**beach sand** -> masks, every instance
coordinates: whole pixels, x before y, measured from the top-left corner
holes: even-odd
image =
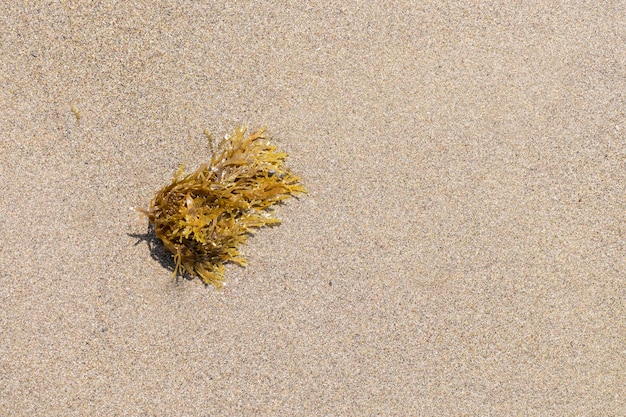
[[[5,2],[0,7],[0,380],[0,415],[23,416],[517,416],[626,416],[626,8],[622,2],[578,2],[558,4],[545,0],[537,2],[306,2],[81,2]],[[147,220],[133,209],[147,207],[156,190],[168,183],[181,162],[191,170],[210,158],[205,129],[218,139],[242,124],[254,129],[264,126],[289,157],[287,165],[302,177],[309,193],[275,209],[283,225],[258,230],[243,249],[250,266],[228,265],[223,291],[171,275],[171,259],[147,237]]]

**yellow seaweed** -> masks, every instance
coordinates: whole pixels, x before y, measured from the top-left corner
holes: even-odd
[[[175,174],[170,184],[158,191],[152,200],[148,210],[139,209],[154,226],[155,233],[166,249],[174,255],[174,275],[186,273],[199,276],[207,284],[221,287],[224,279],[224,262],[233,262],[245,267],[247,263],[238,248],[240,244],[245,244],[251,229],[281,222],[271,215],[271,206],[296,194],[306,192],[298,177],[283,166],[288,154],[280,152],[271,143],[263,129],[246,136],[246,127],[235,129],[231,136],[223,139],[213,153],[210,163],[201,165],[194,173],[184,175],[182,164]]]

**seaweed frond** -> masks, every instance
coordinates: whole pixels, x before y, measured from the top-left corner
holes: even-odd
[[[270,209],[273,205],[298,193],[306,193],[298,177],[285,168],[283,164],[287,156],[272,145],[263,129],[246,136],[246,128],[242,127],[235,130],[231,136],[223,139],[214,151],[209,164],[203,164],[193,173],[184,175],[182,164],[169,184],[155,194],[148,210],[138,210],[148,217],[165,248],[174,255],[175,266],[174,274],[187,273],[201,277],[204,283],[222,287],[225,262],[233,262],[245,267],[247,263],[238,248],[240,244],[245,244],[251,229],[279,223],[277,218],[272,217]]]

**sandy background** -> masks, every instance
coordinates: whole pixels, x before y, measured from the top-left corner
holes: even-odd
[[[0,12],[0,416],[243,416],[502,415],[626,416],[626,4],[622,2],[329,2],[154,2],[3,2]],[[130,208],[145,207],[183,161],[190,169],[209,159],[203,128],[221,137],[242,123],[253,129],[264,125],[289,156],[289,166],[303,177],[310,195],[277,208],[283,226],[259,231],[244,249],[249,268],[228,267],[226,288],[220,292],[197,281],[176,280],[135,234],[146,233],[147,222]]]

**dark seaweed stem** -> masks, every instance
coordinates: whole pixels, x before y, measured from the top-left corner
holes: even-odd
[[[223,284],[224,262],[233,262],[244,266],[248,264],[237,248],[246,241],[251,229],[281,222],[269,214],[273,205],[296,194],[306,192],[298,177],[285,168],[283,164],[288,155],[277,151],[262,129],[245,137],[246,128],[237,128],[233,134],[220,142],[208,165],[203,163],[194,173],[183,175],[183,165],[178,169],[169,185],[160,190],[153,199],[148,210],[139,209],[154,226],[156,235],[173,255],[176,266],[173,274],[187,273],[200,276],[205,283],[219,287]]]

